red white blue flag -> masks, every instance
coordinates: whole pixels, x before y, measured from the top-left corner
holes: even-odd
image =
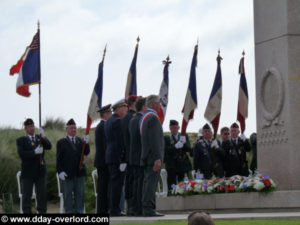
[[[164,67],[163,74],[163,78],[160,89],[159,93],[161,105],[160,109],[158,113],[158,116],[161,122],[162,125],[163,123],[165,118],[168,102],[169,81],[169,73],[168,68],[171,61],[169,61],[169,55],[166,60],[163,61]]]
[[[140,39],[139,40],[139,36],[137,39],[137,43],[136,45],[133,59],[128,73],[127,81],[125,93],[125,99],[127,100],[130,95],[137,95],[137,89],[136,72],[136,65],[138,50],[138,43]]]
[[[105,48],[102,61],[100,63],[98,69],[98,77],[94,86],[94,87],[90,101],[88,112],[87,121],[86,135],[87,133],[88,135],[92,122],[100,118],[99,114],[98,110],[99,111],[102,106],[102,102],[103,86],[103,70],[104,58],[106,50],[106,46]]]
[[[216,135],[218,130],[220,117],[221,113],[222,97],[222,81],[221,66],[221,62],[222,58],[218,54],[217,61],[217,71],[216,73],[214,82],[210,96],[205,112],[204,117],[211,123],[214,130],[214,134]]]
[[[195,108],[197,108],[197,99],[196,80],[196,73],[197,59],[198,45],[196,45],[194,49],[193,57],[191,67],[190,74],[189,83],[183,109],[182,112],[184,114],[183,117],[181,132],[181,135],[185,135],[187,126],[190,119],[193,119],[194,111]]]
[[[25,97],[29,97],[31,94],[29,91],[29,86],[32,85],[40,83],[40,41],[39,28],[38,31],[33,38],[33,39],[30,45],[26,47],[26,49],[24,53],[19,60],[16,65],[12,66],[10,70],[10,75],[14,75],[15,73],[19,73],[19,76],[17,81],[16,90],[18,94]]]
[[[239,90],[238,103],[237,116],[237,120],[239,121],[241,128],[241,132],[243,133],[245,129],[245,120],[248,116],[248,96],[247,83],[245,75],[244,58],[243,56],[240,61],[239,67],[240,81]]]

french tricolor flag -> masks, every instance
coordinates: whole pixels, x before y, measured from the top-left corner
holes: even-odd
[[[163,78],[160,89],[159,94],[161,102],[161,107],[159,113],[158,111],[158,116],[161,122],[162,125],[163,123],[165,118],[168,102],[169,81],[169,73],[168,68],[171,61],[169,61],[169,55],[166,60],[163,61],[164,67],[163,74]]]
[[[217,70],[213,86],[208,103],[205,112],[204,116],[212,125],[214,130],[214,134],[216,135],[218,130],[220,117],[221,113],[222,97],[222,81],[221,66],[221,62],[222,58],[218,54],[217,61]]]
[[[29,86],[32,85],[40,83],[40,41],[39,28],[38,31],[33,38],[33,39],[30,45],[26,47],[26,49],[24,53],[19,60],[16,65],[12,66],[10,70],[10,75],[14,75],[15,73],[19,73],[19,76],[17,81],[16,90],[18,94],[25,97],[29,97],[31,94],[29,91]]]
[[[182,112],[184,114],[183,117],[181,132],[181,135],[185,135],[187,126],[190,119],[193,119],[194,111],[195,108],[197,108],[197,100],[196,81],[196,73],[197,59],[198,45],[196,45],[194,49],[194,52],[192,61],[190,74],[189,83],[183,109]]]
[[[240,79],[239,92],[238,102],[237,119],[240,123],[241,128],[241,132],[244,133],[245,127],[245,120],[248,116],[248,96],[247,83],[245,75],[244,61],[244,57],[242,57],[240,61],[239,68]]]
[[[100,118],[99,112],[98,112],[102,106],[102,102],[103,86],[103,70],[104,58],[106,50],[106,46],[105,48],[102,61],[100,63],[98,69],[98,77],[94,86],[94,87],[90,101],[89,107],[88,111],[87,122],[86,134],[89,134],[89,132],[92,122]]]
[[[139,40],[139,36],[137,39],[137,43],[136,45],[133,59],[128,73],[127,81],[125,93],[125,99],[127,100],[130,95],[137,95],[137,88],[136,71],[136,65],[138,50],[138,43],[140,39]]]

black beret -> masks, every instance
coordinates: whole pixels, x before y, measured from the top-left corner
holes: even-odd
[[[202,128],[202,130],[206,130],[204,129],[209,130],[212,128],[206,123]]]
[[[100,110],[98,110],[98,112],[103,113],[107,112],[111,112],[111,104],[107,104],[109,105],[106,105],[100,108]]]
[[[239,125],[237,123],[233,123],[230,128],[239,128]]]
[[[34,124],[33,120],[29,118],[24,121],[24,126],[26,126]]]
[[[179,125],[178,121],[174,120],[170,120],[170,122],[169,126],[176,125],[178,126]]]
[[[68,126],[71,125],[76,125],[76,124],[73,118],[71,118],[67,123],[66,125]]]

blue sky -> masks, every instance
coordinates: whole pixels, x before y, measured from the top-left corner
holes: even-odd
[[[2,106],[0,127],[9,126],[20,128],[25,118],[30,117],[38,122],[38,86],[31,86],[32,96],[28,99],[15,94],[17,75],[9,77],[9,69],[20,58],[36,31],[38,18],[41,25],[42,114],[43,121],[48,117],[60,117],[64,119],[74,118],[79,126],[85,127],[87,110],[93,87],[97,77],[98,64],[102,57],[103,49],[107,43],[107,52],[104,65],[104,83],[103,104],[112,103],[124,97],[127,75],[134,51],[137,35],[141,37],[137,63],[137,83],[138,95],[158,94],[162,79],[163,61],[169,54],[172,61],[169,72],[170,85],[169,102],[164,130],[168,130],[169,119],[177,119],[181,124],[182,116],[181,112],[187,88],[194,45],[199,38],[198,66],[196,71],[198,103],[193,119],[189,124],[187,132],[197,132],[205,123],[204,114],[216,71],[216,58],[218,49],[222,50],[223,100],[220,127],[229,125],[236,120],[239,78],[238,66],[242,51],[246,51],[245,64],[249,95],[249,116],[246,122],[246,135],[250,135],[256,128],[254,46],[253,19],[253,4],[251,0],[242,1],[236,0],[219,1],[215,0],[163,0],[134,0],[130,1],[120,0],[113,1],[95,0],[60,0],[46,1],[28,0],[24,1],[10,0],[1,0],[0,5],[0,48],[2,55],[0,62],[1,83],[1,102]]]

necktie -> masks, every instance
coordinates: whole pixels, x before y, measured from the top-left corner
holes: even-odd
[[[77,144],[75,142],[75,138],[73,136],[72,139],[73,144]]]
[[[31,137],[33,143],[34,141],[35,143],[35,139],[34,136]]]

